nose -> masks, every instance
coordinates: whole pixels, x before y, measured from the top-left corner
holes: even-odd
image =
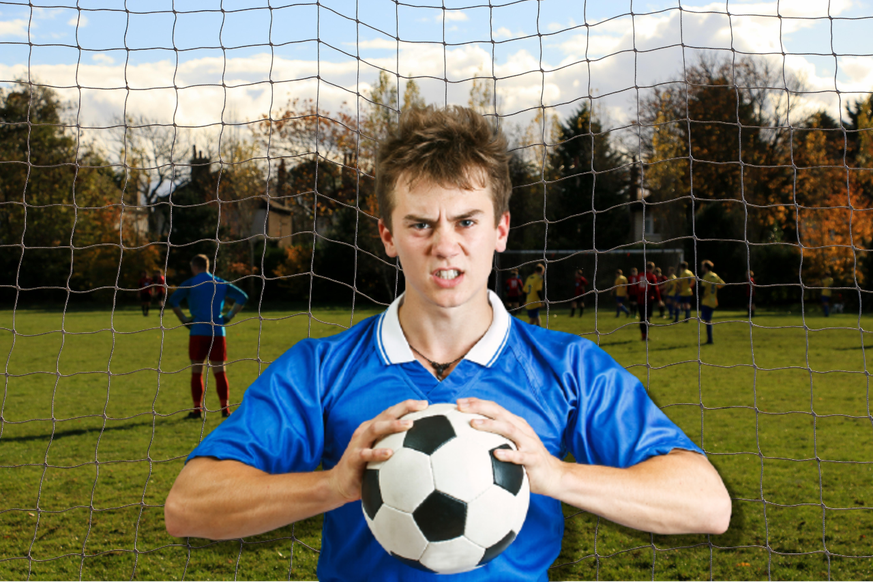
[[[456,256],[460,251],[458,236],[452,226],[441,222],[435,229],[433,241],[433,254],[439,258],[450,258]]]

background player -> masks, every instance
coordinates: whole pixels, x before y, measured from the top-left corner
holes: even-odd
[[[664,310],[665,308],[664,293],[667,277],[663,275],[662,271],[660,267],[656,267],[654,271],[656,278],[658,282],[658,289],[660,297],[658,304],[659,310],[659,315],[661,319],[665,319]]]
[[[713,312],[718,307],[717,294],[717,290],[723,288],[725,283],[718,275],[713,272],[713,263],[708,260],[704,260],[701,264],[701,269],[703,273],[702,282],[702,286],[704,294],[701,303],[701,319],[706,323],[707,339],[706,344],[713,344],[712,321]]]
[[[148,275],[147,271],[144,270],[140,272],[140,277],[138,281],[139,297],[141,304],[141,308],[143,316],[148,316],[152,298],[151,280]]]
[[[512,269],[510,273],[510,277],[506,280],[505,285],[507,308],[510,310],[519,309],[521,301],[524,283],[520,277],[518,269]]]
[[[541,319],[538,311],[545,305],[541,302],[544,297],[544,266],[541,264],[537,264],[534,273],[528,276],[524,286],[524,292],[526,295],[526,308],[528,313],[529,321],[532,325],[541,326]]]
[[[668,271],[662,292],[662,298],[665,302],[668,310],[668,318],[673,320],[675,304],[674,297],[676,290],[676,281],[675,268],[671,266],[672,267],[668,267]]]
[[[639,300],[640,320],[641,337],[642,341],[646,341],[648,336],[648,329],[650,322],[651,315],[656,305],[661,304],[661,298],[659,288],[659,284],[655,270],[655,263],[650,261],[646,263],[646,272],[638,278],[638,292],[637,296]]]
[[[583,275],[583,270],[580,268],[576,270],[574,285],[574,298],[571,305],[570,317],[573,317],[577,305],[579,309],[579,318],[583,316],[585,307],[584,302],[584,296],[588,283],[587,279]]]
[[[227,360],[226,332],[225,327],[243,307],[248,298],[246,293],[234,285],[209,273],[209,258],[205,255],[196,255],[190,262],[192,277],[181,284],[168,300],[174,312],[182,323],[190,328],[189,343],[189,357],[192,365],[191,390],[193,409],[185,418],[192,419],[201,418],[204,397],[203,366],[207,358],[213,371],[223,418],[229,416],[229,385],[226,374],[225,364]],[[186,299],[192,317],[185,316],[180,306],[181,302]],[[230,312],[223,314],[226,298],[233,300],[234,305]]]
[[[636,318],[639,312],[639,282],[641,277],[638,273],[637,267],[630,270],[630,274],[627,278],[628,282],[628,289],[627,287],[629,306],[630,312],[630,316]]]
[[[447,110],[407,108],[394,134],[382,142],[377,161],[376,186],[380,212],[379,231],[387,255],[403,264],[406,289],[386,311],[331,337],[303,339],[270,365],[249,388],[239,409],[200,443],[176,481],[165,503],[166,526],[171,535],[231,539],[259,534],[324,512],[324,523],[318,573],[319,580],[435,581],[443,578],[413,570],[381,549],[368,529],[359,499],[367,462],[389,460],[392,450],[371,448],[381,436],[406,431],[413,423],[400,417],[431,402],[456,402],[460,410],[485,416],[471,421],[473,428],[508,436],[519,449],[497,449],[494,458],[526,467],[532,493],[525,526],[502,555],[461,579],[509,582],[545,581],[562,548],[562,502],[645,531],[720,533],[728,527],[731,500],[719,476],[703,454],[651,400],[640,382],[588,339],[527,325],[510,316],[488,286],[495,253],[504,251],[509,230],[509,156],[505,138],[473,110],[454,107]],[[576,462],[561,460],[569,451]]]
[[[621,311],[625,313],[626,317],[630,317],[630,313],[628,309],[624,304],[628,294],[628,279],[623,274],[622,269],[616,269],[616,277],[613,284],[612,294],[614,295],[616,303],[616,318],[619,318]]]
[[[821,282],[822,289],[820,298],[824,317],[829,317],[830,311],[830,306],[832,294],[832,288],[834,281],[831,271],[827,269]]]
[[[684,322],[688,323],[690,319],[691,301],[695,279],[694,273],[689,270],[687,261],[682,261],[679,265],[676,282],[678,289],[678,302],[676,305],[676,310],[674,322],[678,322],[681,308],[685,310],[685,317]]]
[[[163,309],[167,290],[166,279],[161,269],[156,269],[153,273],[151,281],[152,289],[152,298],[159,309]]]

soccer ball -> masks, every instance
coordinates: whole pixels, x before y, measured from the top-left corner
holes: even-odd
[[[453,404],[438,404],[403,417],[415,422],[409,430],[387,436],[376,443],[373,448],[391,448],[395,453],[387,461],[369,463],[365,471],[362,489],[362,505],[366,520],[375,538],[387,552],[408,565],[424,570],[444,574],[464,572],[486,564],[506,549],[519,533],[527,514],[530,492],[528,478],[522,466],[497,460],[491,453],[496,448],[517,448],[511,441],[501,436],[472,428],[469,421],[482,416],[460,412]]]

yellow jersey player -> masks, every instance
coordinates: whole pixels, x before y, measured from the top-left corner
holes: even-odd
[[[702,278],[703,297],[701,303],[701,319],[706,323],[707,339],[706,344],[713,344],[712,329],[712,318],[714,310],[718,307],[717,294],[718,289],[724,288],[725,282],[718,275],[713,272],[713,262],[706,260],[701,263],[701,269],[704,274]]]
[[[674,303],[675,311],[674,322],[678,322],[679,318],[680,309],[685,309],[685,324],[690,320],[691,298],[693,294],[693,289],[695,282],[695,274],[689,270],[687,261],[682,261],[679,265],[675,289]]]
[[[834,285],[834,280],[830,271],[828,269],[825,273],[821,283],[822,286],[821,297],[820,296],[824,316],[829,318],[830,306],[832,291],[831,287]]]
[[[535,268],[535,272],[529,276],[525,282],[523,291],[526,295],[526,307],[531,325],[541,326],[541,320],[539,314],[539,309],[543,307],[544,286],[543,282],[544,268],[543,264],[537,264]]]
[[[630,312],[624,304],[628,294],[628,279],[623,274],[622,270],[618,269],[616,272],[616,277],[614,281],[614,285],[612,292],[616,301],[616,317],[619,317],[622,310],[626,315],[628,317],[630,317]]]

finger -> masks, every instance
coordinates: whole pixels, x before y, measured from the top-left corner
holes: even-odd
[[[379,462],[387,460],[393,455],[393,451],[390,449],[381,448],[377,449],[366,448],[360,450],[360,458],[364,463],[375,462]]]
[[[414,400],[410,399],[399,403],[387,409],[380,414],[379,417],[398,418],[412,412],[423,410],[428,407],[428,402],[425,400]]]
[[[521,448],[525,447],[531,443],[535,437],[532,435],[528,434],[513,423],[508,421],[485,418],[486,419],[472,419],[471,424],[475,429],[500,435],[512,441],[517,447]]]
[[[527,422],[522,418],[510,412],[495,402],[476,398],[465,398],[458,401],[459,410],[463,412],[475,413],[492,419],[510,422],[520,428],[528,427]]]
[[[409,420],[391,419],[385,420],[375,420],[371,422],[361,434],[362,441],[368,446],[385,436],[396,433],[405,431],[413,426],[413,422]]]

